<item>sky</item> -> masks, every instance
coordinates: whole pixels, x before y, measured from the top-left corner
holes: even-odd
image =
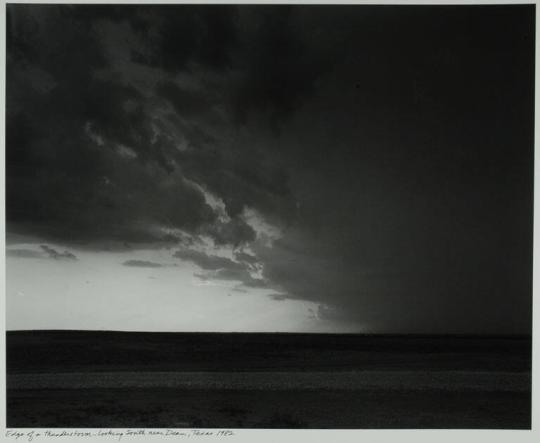
[[[404,333],[447,334],[527,334],[531,332],[534,87],[534,5],[465,6],[269,5],[11,5],[7,5],[6,113],[6,329],[90,329],[160,331]]]

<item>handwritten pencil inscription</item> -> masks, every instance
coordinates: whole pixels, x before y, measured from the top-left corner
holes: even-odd
[[[235,435],[234,431],[225,429],[221,430],[177,429],[103,429],[87,431],[71,430],[48,430],[44,429],[34,430],[10,430],[8,429],[5,434],[6,438],[16,441],[34,442],[39,440],[80,438],[89,438],[112,439],[117,441],[121,441],[126,439],[149,436],[158,437],[192,438],[203,437],[207,437],[223,438],[230,437]]]

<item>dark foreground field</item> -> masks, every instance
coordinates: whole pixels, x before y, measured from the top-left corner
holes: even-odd
[[[20,331],[7,333],[7,423],[9,427],[153,427],[286,428],[403,428],[530,429],[531,343],[528,338],[507,338],[274,334],[182,334],[58,331]]]

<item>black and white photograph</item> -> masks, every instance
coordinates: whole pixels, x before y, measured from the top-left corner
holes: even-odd
[[[7,429],[113,429],[232,430],[532,430],[533,254],[536,4],[238,3],[6,3],[5,7],[5,169],[5,417]]]

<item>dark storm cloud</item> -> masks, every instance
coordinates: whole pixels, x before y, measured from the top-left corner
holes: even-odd
[[[183,260],[192,262],[204,270],[217,270],[221,269],[240,270],[244,269],[242,265],[229,259],[228,258],[214,255],[210,255],[196,250],[186,249],[181,249],[174,253],[174,256]]]
[[[145,25],[140,31],[144,33],[148,33],[153,30],[156,37],[150,37],[153,43],[151,51],[142,52],[138,49],[133,48],[131,56],[134,61],[163,69],[175,73],[181,72],[186,69],[189,63],[198,63],[217,69],[227,66],[230,60],[230,49],[235,44],[237,30],[234,23],[236,15],[235,8],[216,5],[191,5],[187,7],[175,7],[159,6],[147,7],[143,6],[137,7],[141,17],[145,17]]]
[[[124,266],[133,267],[154,268],[159,268],[165,266],[162,264],[144,260],[128,260],[124,262],[123,263]]]
[[[206,184],[209,189],[221,197],[225,204],[226,210],[229,216],[236,219],[247,207],[256,208],[264,214],[271,217],[277,215],[279,219],[290,220],[294,219],[294,202],[291,190],[287,187],[288,175],[282,171],[276,170],[260,159],[253,158],[253,152],[248,152],[241,156],[241,152],[227,158],[221,157],[212,153],[195,154],[196,162],[192,159],[186,160],[185,171],[193,178]],[[217,166],[213,168],[205,168],[204,164]],[[254,168],[258,161],[262,161],[260,167]]]
[[[165,81],[159,83],[156,88],[156,91],[158,95],[170,101],[179,115],[189,118],[196,118],[204,113],[209,112],[210,105],[205,96],[194,91],[183,90],[171,81]]]
[[[123,240],[134,242],[163,242],[167,236],[155,229],[156,224],[196,232],[200,229],[214,236],[217,243],[238,245],[253,240],[255,232],[238,217],[246,206],[259,207],[268,214],[289,209],[291,196],[279,170],[253,169],[253,154],[245,155],[246,146],[231,147],[229,133],[210,111],[210,102],[230,108],[231,98],[221,92],[231,89],[223,70],[228,61],[218,59],[232,43],[234,8],[173,8],[175,13],[159,8],[128,8],[123,16],[118,8],[9,5],[8,36],[7,176],[8,223],[24,230],[38,230],[43,235],[70,241]],[[162,60],[151,64],[156,87],[144,87],[135,81],[144,64],[133,63],[127,68],[118,67],[126,35],[144,40]],[[190,90],[175,84],[169,72],[183,72],[188,76],[193,75],[185,65],[190,61],[201,63],[219,82],[210,89]],[[216,219],[199,190],[186,185],[184,178],[194,179],[222,197],[232,221],[214,225]],[[174,114],[163,113],[165,102],[173,103]]]
[[[330,53],[325,51],[324,45],[316,46],[302,33],[304,22],[300,8],[285,5],[268,7],[263,11],[257,7],[242,8],[239,14],[242,27],[245,33],[238,51],[242,73],[234,100],[236,114],[242,120],[248,118],[252,111],[262,112],[273,121],[282,120],[296,108],[304,97],[311,93],[318,77],[329,68]]]
[[[235,280],[242,281],[246,279],[250,279],[251,277],[247,270],[242,268],[224,268],[216,271],[211,274],[212,278],[223,280]]]
[[[74,254],[68,251],[60,252],[59,252],[53,248],[48,246],[49,245],[40,245],[41,249],[51,258],[57,260],[76,260],[77,258]]]
[[[216,223],[208,231],[213,237],[216,244],[221,245],[229,244],[237,247],[243,244],[251,242],[255,240],[256,236],[254,229],[243,220],[239,219],[234,219],[224,223]]]
[[[246,287],[267,287],[284,296],[319,303],[318,317],[383,332],[530,332],[531,293],[534,72],[534,6],[286,6],[84,6],[7,5],[6,207],[8,227],[65,241],[156,243],[185,242],[208,235],[216,245],[235,248],[235,261],[183,248],[176,257],[193,262],[206,271],[204,278],[237,281]],[[284,233],[272,247],[262,242],[244,214],[251,208]],[[224,211],[211,204],[205,191],[224,204]],[[263,271],[263,279],[251,275],[255,265]],[[248,244],[254,258],[239,251]]]
[[[529,332],[531,301],[532,140],[533,22],[528,8],[486,9],[400,9],[373,15],[373,24],[392,19],[394,24],[384,32],[357,30],[357,35],[370,35],[377,43],[371,47],[361,38],[362,56],[342,58],[288,130],[287,156],[298,169],[292,186],[301,205],[296,228],[287,232],[272,248],[254,250],[264,265],[264,276],[290,298],[298,297],[320,303],[318,317],[340,322],[357,322],[363,330],[407,332]],[[459,37],[453,32],[461,28]]]
[[[257,257],[253,255],[243,252],[239,251],[235,251],[235,258],[239,261],[246,264],[247,266],[254,267],[258,262]]]
[[[132,52],[132,61],[163,69],[172,73],[184,72],[194,63],[216,72],[234,71],[238,73],[237,78],[229,83],[225,93],[230,101],[226,104],[242,119],[247,118],[252,111],[259,111],[270,114],[274,119],[281,119],[285,113],[291,112],[302,97],[310,92],[316,79],[330,65],[324,61],[328,54],[306,42],[298,28],[302,23],[300,9],[287,6],[268,6],[263,9],[250,6],[237,7],[199,5],[187,7],[140,7],[138,17],[146,17],[147,26],[138,32],[152,41],[147,51],[134,48]],[[196,100],[170,82],[163,82],[159,88],[159,93],[169,96],[180,112],[193,107],[203,111],[204,100]]]
[[[41,251],[37,250],[27,249],[6,249],[6,257],[27,258],[34,258],[45,259],[45,258],[57,260],[76,260],[77,258],[74,254],[68,251],[60,252],[53,248],[47,245],[40,245]]]
[[[167,173],[172,172],[161,146],[153,146],[151,122],[144,99],[136,89],[98,78],[95,70],[107,66],[93,23],[72,16],[72,8],[56,7],[10,7],[10,44],[8,68],[7,146],[7,188],[8,222],[43,225],[45,232],[68,239],[83,238],[124,238],[131,241],[161,239],[143,227],[144,223],[170,223],[174,226],[193,229],[213,218],[212,212],[199,192],[182,182],[168,183]],[[34,71],[52,79],[53,87],[44,92],[35,88],[35,76],[25,80],[31,84],[24,84],[18,75],[24,73],[29,63],[33,63]],[[138,157],[136,161],[128,162],[126,156]],[[30,54],[24,50],[28,45],[33,48]],[[164,172],[152,166],[155,162]]]
[[[274,293],[275,294],[271,294],[268,296],[275,300],[279,301],[283,301],[288,299],[291,298],[286,295],[288,294],[284,294]]]
[[[195,274],[195,276],[205,281],[221,280],[224,281],[236,281],[241,283],[240,292],[244,292],[244,288],[266,289],[270,288],[269,282],[262,278],[256,278],[252,276],[248,270],[240,268],[222,268],[220,269],[211,271],[201,274]]]

